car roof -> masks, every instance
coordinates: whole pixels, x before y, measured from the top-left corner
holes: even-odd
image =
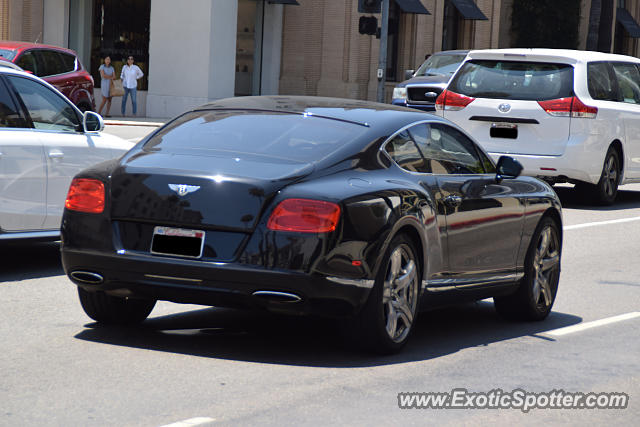
[[[21,41],[12,41],[0,40],[0,48],[18,50],[22,50],[32,48],[39,48],[55,50],[66,52],[75,56],[76,52],[70,49],[62,47],[51,45],[36,43],[27,42]]]
[[[469,53],[471,51],[469,50],[446,50],[444,51],[434,52],[431,56],[446,54],[463,54],[465,55]]]
[[[292,113],[303,114],[349,122],[375,129],[399,127],[421,120],[446,121],[436,116],[409,108],[392,105],[360,100],[323,97],[297,96],[249,96],[221,99],[204,105],[194,110],[251,110],[255,111]]]
[[[534,48],[511,48],[509,49],[499,49],[473,50],[469,52],[467,60],[480,59],[501,60],[519,60],[563,62],[574,64],[595,61],[620,61],[640,63],[640,59],[629,56],[591,51],[572,50],[566,49]]]

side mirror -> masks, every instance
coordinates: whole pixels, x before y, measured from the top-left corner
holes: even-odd
[[[496,181],[499,182],[505,179],[513,179],[518,177],[522,171],[523,167],[520,162],[513,158],[508,156],[501,156],[498,161],[496,168]]]
[[[102,131],[105,127],[103,118],[98,114],[92,111],[85,111],[83,114],[83,128],[85,132],[94,133]]]
[[[412,78],[415,71],[416,70],[405,70],[404,73],[404,80],[407,80]]]

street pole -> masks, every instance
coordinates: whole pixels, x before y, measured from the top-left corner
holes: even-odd
[[[385,102],[385,90],[387,55],[388,27],[389,7],[389,0],[382,0],[382,9],[380,42],[379,63],[377,74],[378,81],[377,96],[377,101],[381,103]]]

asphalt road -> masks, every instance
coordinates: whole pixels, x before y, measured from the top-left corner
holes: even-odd
[[[83,313],[74,288],[61,269],[57,244],[2,244],[0,262],[0,425],[13,426],[59,425],[160,426],[187,420],[192,425],[270,425],[511,424],[538,425],[542,423],[636,425],[640,412],[640,317],[555,336],[553,330],[640,311],[640,185],[625,186],[613,208],[597,208],[581,205],[568,188],[558,188],[564,207],[564,247],[559,292],[553,312],[544,323],[510,323],[499,318],[488,301],[421,314],[411,342],[399,356],[375,357],[352,350],[339,339],[339,324],[318,320],[159,302],[149,319],[139,329],[100,328]],[[446,392],[462,387],[475,392],[521,389],[537,393],[558,390],[588,392],[626,392],[630,397],[627,409],[534,409],[526,413],[516,409],[398,409],[398,392]],[[141,138],[136,127],[129,138]]]

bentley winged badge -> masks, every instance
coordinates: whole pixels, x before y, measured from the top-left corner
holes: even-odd
[[[174,191],[180,196],[183,196],[190,193],[197,191],[201,187],[199,186],[180,184],[168,184],[169,188]]]

